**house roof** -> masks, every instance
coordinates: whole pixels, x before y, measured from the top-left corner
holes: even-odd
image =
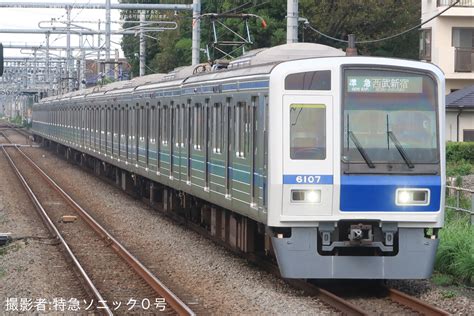
[[[455,109],[461,108],[474,109],[474,85],[472,85],[465,88],[453,92],[446,96],[446,107],[449,108],[457,108]]]

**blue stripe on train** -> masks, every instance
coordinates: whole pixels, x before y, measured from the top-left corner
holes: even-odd
[[[340,205],[341,211],[352,212],[434,212],[439,211],[440,207],[441,189],[441,176],[420,176],[374,175],[349,175],[347,176],[341,176],[341,184]],[[395,202],[397,188],[425,188],[430,190],[430,201],[429,205],[423,206],[397,206]]]

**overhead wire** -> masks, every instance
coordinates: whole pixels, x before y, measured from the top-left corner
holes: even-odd
[[[436,18],[460,2],[460,0],[457,0],[454,2],[445,9],[440,12],[427,20],[410,28],[399,33],[378,39],[358,41],[355,41],[355,44],[364,44],[375,43],[398,37],[410,32],[420,27]],[[310,29],[322,36],[335,41],[344,43],[348,43],[349,41],[333,37],[322,32],[312,26],[309,22],[304,25]]]

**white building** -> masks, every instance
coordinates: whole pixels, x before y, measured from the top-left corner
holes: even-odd
[[[422,29],[420,43],[420,59],[431,62],[439,66],[443,70],[446,75],[446,94],[474,84],[474,0],[460,0],[456,6],[451,8],[438,17],[424,25]],[[421,18],[423,22],[442,11],[456,1],[454,0],[422,0],[422,13]]]
[[[449,94],[446,98],[446,140],[451,141],[474,141],[474,85],[470,86]]]

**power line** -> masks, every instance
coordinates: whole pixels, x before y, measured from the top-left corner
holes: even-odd
[[[400,36],[419,28],[420,27],[441,15],[442,14],[457,4],[461,0],[457,0],[445,9],[424,22],[421,23],[417,25],[399,33],[393,35],[378,39],[371,40],[357,41],[356,40],[355,44],[364,44],[380,42]],[[348,43],[348,40],[345,40],[333,37],[322,32],[311,26],[308,21],[305,25],[305,26],[324,37],[339,42]]]

